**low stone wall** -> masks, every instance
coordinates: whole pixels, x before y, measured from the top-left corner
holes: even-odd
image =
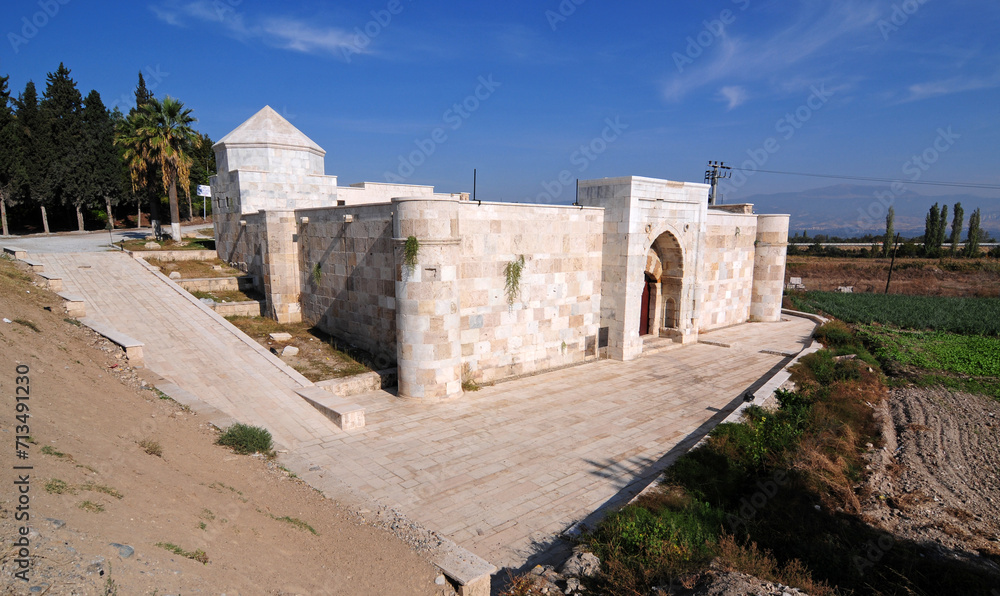
[[[215,302],[211,307],[216,313],[223,317],[236,316],[264,316],[266,311],[266,300],[253,301],[226,303]]]
[[[215,291],[236,291],[240,290],[245,291],[255,289],[256,285],[254,276],[242,276],[239,277],[197,278],[175,280],[175,282],[189,292],[200,291],[206,292]]]
[[[168,261],[194,261],[211,260],[217,257],[217,251],[211,250],[153,250],[149,251],[125,251],[132,256],[138,258]]]

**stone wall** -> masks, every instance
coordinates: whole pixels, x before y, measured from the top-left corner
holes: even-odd
[[[298,242],[298,282],[301,288],[301,300],[303,319],[318,326],[325,331],[369,352],[388,366],[396,359],[395,267],[392,239],[392,204],[387,204],[299,210],[295,214],[298,219],[296,231]]]
[[[751,297],[753,286],[754,262],[757,216],[751,213],[751,205],[744,209],[733,211],[714,209],[708,210],[701,279],[704,295],[700,316],[700,330],[704,331],[744,323],[749,319]]]
[[[459,212],[461,247],[459,278],[462,360],[468,380],[486,382],[579,362],[597,355],[597,338],[600,324],[603,214],[602,209],[518,204],[462,203]],[[512,304],[507,304],[504,267],[522,255],[524,259],[520,292]]]

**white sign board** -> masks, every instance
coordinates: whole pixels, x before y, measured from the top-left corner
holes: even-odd
[[[211,187],[207,185],[199,185],[197,189],[197,195],[200,197],[211,197]]]

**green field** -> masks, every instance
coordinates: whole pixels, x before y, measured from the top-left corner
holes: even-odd
[[[808,292],[801,294],[791,294],[790,298],[795,308],[808,312],[823,313],[849,323],[866,325],[874,323],[918,330],[935,330],[970,335],[1000,336],[1000,298],[966,298],[871,294],[864,293],[850,294],[827,292]]]

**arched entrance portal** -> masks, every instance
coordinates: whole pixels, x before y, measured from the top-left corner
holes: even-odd
[[[680,309],[683,284],[683,252],[675,236],[669,232],[664,232],[652,244],[648,250],[644,274],[640,316],[640,335],[672,336],[678,333],[681,325]]]

